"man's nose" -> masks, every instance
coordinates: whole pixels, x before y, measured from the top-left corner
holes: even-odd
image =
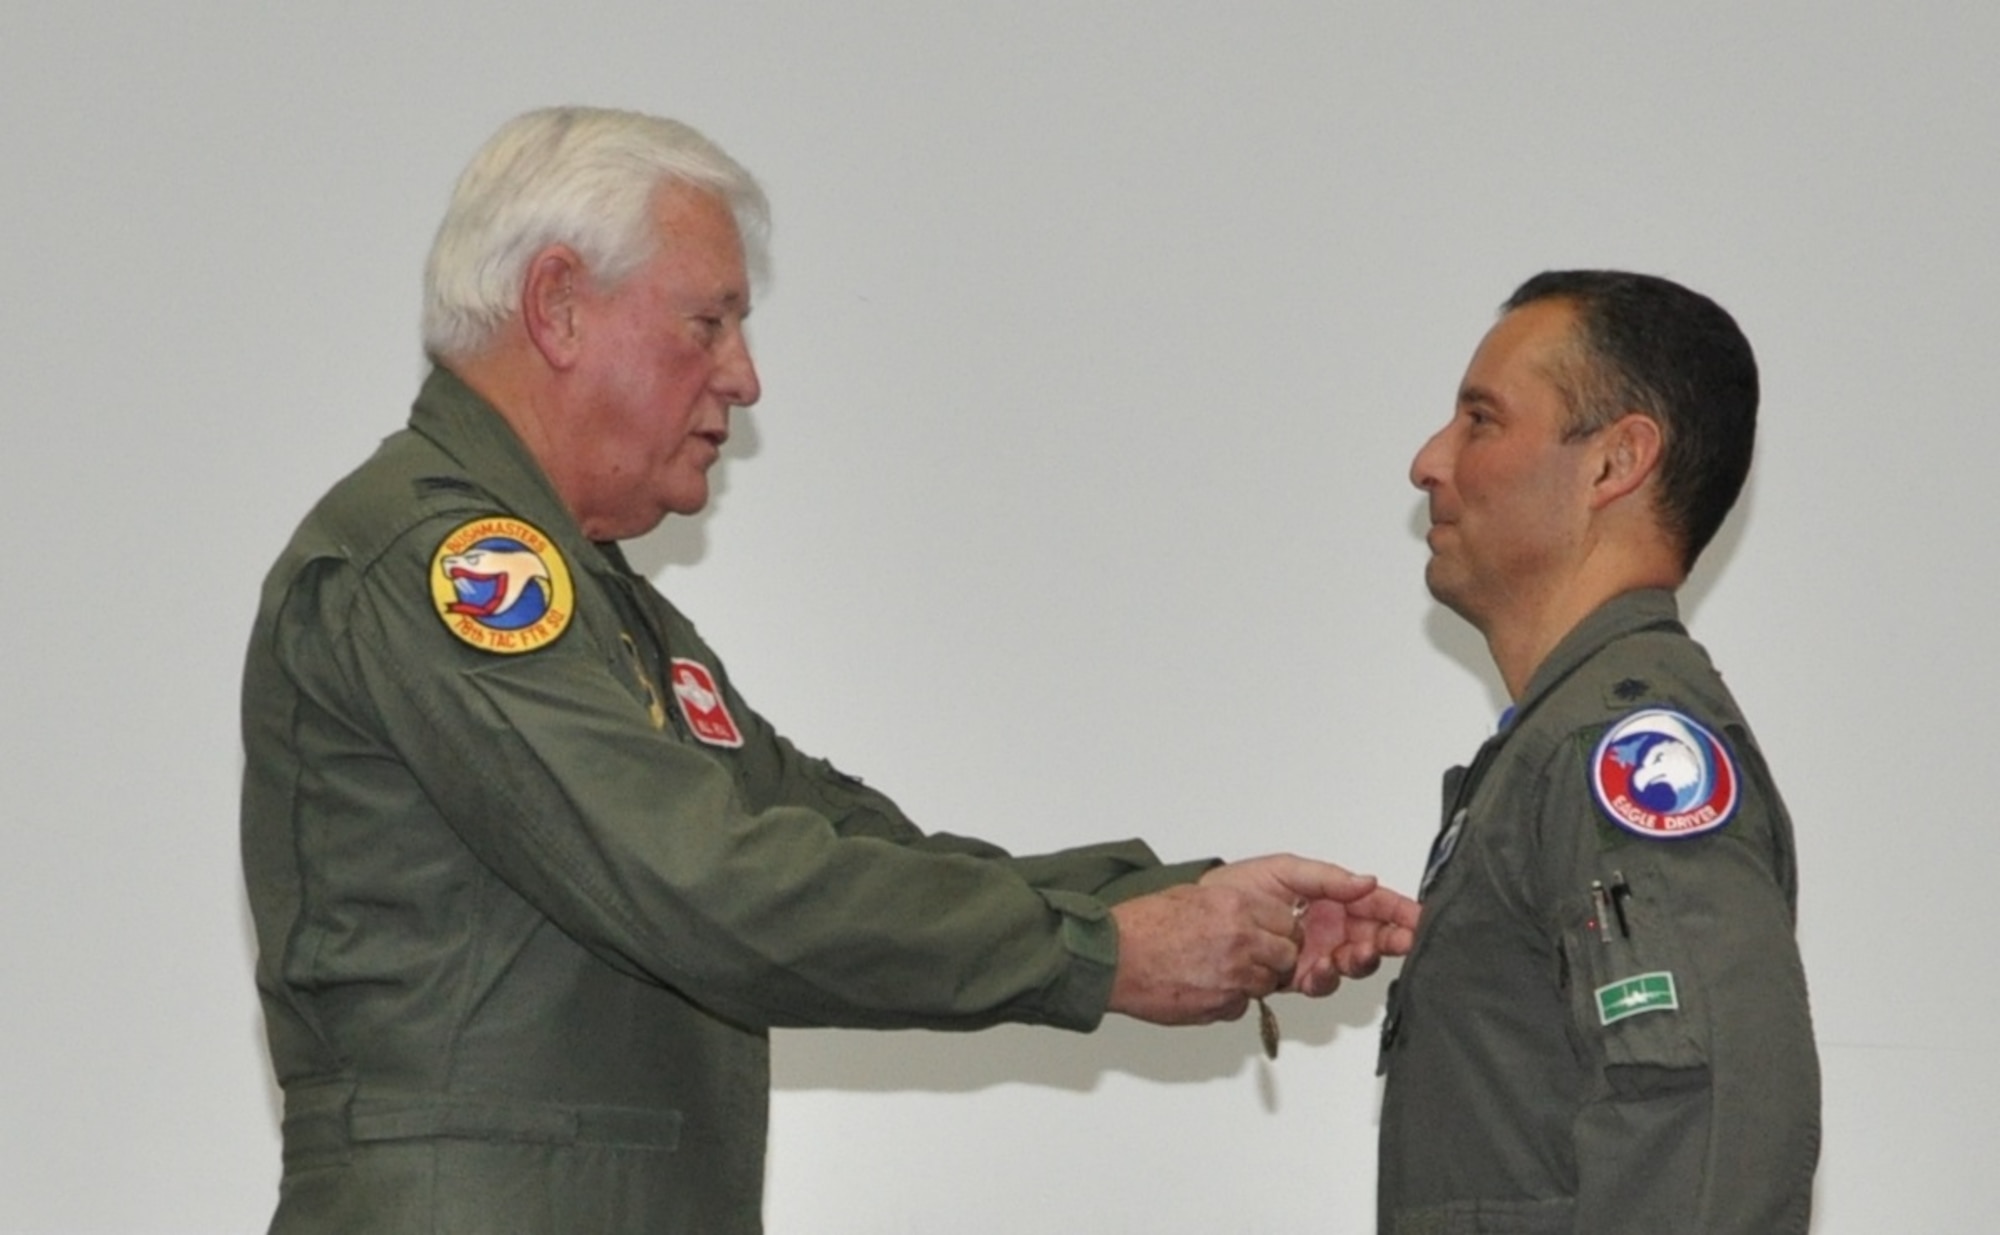
[[[732,346],[719,364],[713,386],[732,406],[747,407],[755,404],[761,396],[761,385],[747,338],[738,331]]]
[[[1441,481],[1445,469],[1447,452],[1444,445],[1445,429],[1441,429],[1429,438],[1413,457],[1409,472],[1409,478],[1414,487],[1427,491]]]

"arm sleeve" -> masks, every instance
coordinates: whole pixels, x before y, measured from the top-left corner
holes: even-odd
[[[1804,1232],[1818,1140],[1818,1073],[1803,974],[1792,926],[1788,823],[1753,749],[1739,743],[1748,774],[1737,816],[1720,831],[1684,839],[1642,839],[1619,832],[1604,820],[1586,787],[1587,750],[1579,742],[1558,756],[1542,818],[1555,859],[1543,903],[1559,906],[1554,924],[1570,986],[1571,1033],[1585,1067],[1586,1093],[1574,1130],[1579,1190],[1575,1229],[1610,1232]],[[1600,915],[1583,892],[1595,880],[1617,896]]]
[[[1073,861],[1038,886],[988,846],[840,828],[809,801],[782,800],[753,809],[723,763],[656,730],[581,623],[549,648],[508,658],[457,646],[415,587],[395,587],[328,561],[305,614],[291,605],[289,643],[325,641],[291,662],[324,665],[355,723],[374,729],[477,859],[570,935],[614,966],[677,989],[725,1015],[751,1024],[971,1028],[1011,1020],[1089,1029],[1102,1017],[1116,964],[1116,925]],[[1093,859],[1112,885],[1152,867],[1149,852]]]
[[[825,816],[836,832],[845,837],[871,837],[923,852],[981,857],[1009,867],[1022,879],[1037,889],[1087,894],[1108,905],[1195,880],[1221,862],[1212,858],[1163,865],[1148,845],[1136,839],[1089,844],[1045,854],[1016,856],[999,846],[974,837],[920,830],[889,796],[820,758],[803,754],[740,696],[725,670],[720,682],[734,716],[746,718],[746,753],[761,764],[755,782],[777,786],[769,801],[804,806]]]

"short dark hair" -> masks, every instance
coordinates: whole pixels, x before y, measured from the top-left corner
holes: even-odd
[[[1576,311],[1577,364],[1556,377],[1570,409],[1566,437],[1587,436],[1634,410],[1659,424],[1665,444],[1658,503],[1663,522],[1680,540],[1684,568],[1691,569],[1738,498],[1748,474],[1753,452],[1760,382],[1751,345],[1731,315],[1709,298],[1662,277],[1611,270],[1544,271],[1523,283],[1502,306],[1505,313],[1537,301],[1562,300]]]

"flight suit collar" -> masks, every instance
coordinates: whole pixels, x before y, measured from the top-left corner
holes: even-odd
[[[1562,680],[1613,641],[1643,629],[1678,624],[1678,606],[1674,592],[1664,589],[1644,589],[1615,596],[1588,615],[1559,642],[1534,672],[1523,695],[1506,714],[1510,724],[1556,687]]]
[[[494,407],[454,373],[439,365],[429,373],[413,405],[409,428],[447,454],[505,510],[550,534],[573,560],[599,571],[617,574],[630,570],[614,546],[589,541],[528,449]]]

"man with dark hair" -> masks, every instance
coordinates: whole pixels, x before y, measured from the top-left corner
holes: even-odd
[[[1663,279],[1617,271],[1550,271],[1529,279],[1504,303],[1503,312],[1545,300],[1566,300],[1578,314],[1574,354],[1555,377],[1569,412],[1563,435],[1571,441],[1610,424],[1628,409],[1645,408],[1672,440],[1662,464],[1658,506],[1663,521],[1683,541],[1683,566],[1689,570],[1715,534],[1742,489],[1751,464],[1759,390],[1757,370],[1750,345],[1730,316],[1711,300]]]
[[[1796,876],[1791,822],[1748,726],[1706,655],[1680,625],[1674,593],[1738,495],[1750,464],[1758,386],[1752,350],[1731,317],[1712,301],[1662,278],[1584,270],[1537,275],[1513,295],[1467,367],[1451,420],[1417,454],[1410,475],[1429,500],[1429,590],[1483,634],[1513,704],[1471,765],[1446,774],[1442,825],[1419,889],[1425,916],[1385,1016],[1379,1212],[1384,1235],[1426,1232],[1804,1232],[1818,1146],[1819,1073],[1795,932]]]

